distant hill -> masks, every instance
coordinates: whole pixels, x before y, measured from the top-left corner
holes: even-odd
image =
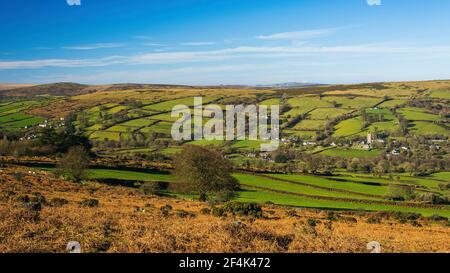
[[[59,83],[55,83],[36,85],[24,85],[4,84],[0,84],[0,96],[9,97],[14,97],[37,96],[41,95],[60,96],[73,96],[101,91],[119,91],[137,89],[143,89],[182,88],[188,86],[159,84],[140,84],[128,83],[116,84],[94,85],[89,85],[66,82]]]
[[[3,83],[5,84],[0,83],[0,90],[9,90],[18,88],[29,87],[34,86],[34,84],[13,84],[7,83],[9,84]]]
[[[324,84],[312,83],[307,83],[291,82],[287,82],[285,83],[281,83],[262,85],[256,85],[256,87],[261,87],[280,88],[292,88],[305,87],[320,86],[324,86]]]
[[[40,85],[28,86],[4,90],[0,90],[0,95],[5,96],[21,97],[26,96],[48,95],[57,96],[70,96],[77,95],[89,92],[85,90],[88,86],[88,85],[79,84],[75,83],[54,83],[50,84],[44,84]]]

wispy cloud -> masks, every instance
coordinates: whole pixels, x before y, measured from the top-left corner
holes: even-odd
[[[290,57],[336,55],[340,55],[348,57],[355,56],[359,54],[392,54],[417,55],[433,57],[433,56],[442,55],[450,56],[450,46],[424,46],[418,47],[390,45],[392,44],[377,43],[379,44],[368,44],[337,46],[283,46],[275,47],[245,46],[215,50],[155,52],[125,56],[111,56],[102,58],[82,59],[55,59],[33,60],[9,61],[0,61],[0,69],[19,69],[49,67],[85,67],[104,66],[120,64],[132,65],[173,64],[178,64],[192,62],[212,62],[233,59],[256,58],[261,59],[285,57]]]
[[[373,6],[378,6],[382,5],[382,4],[381,0],[366,0],[368,5]]]
[[[333,34],[337,30],[333,28],[327,28],[329,29],[324,29],[304,30],[300,31],[286,32],[276,33],[268,35],[261,35],[256,37],[257,39],[264,40],[304,40],[321,37],[327,36]]]
[[[72,50],[94,50],[98,49],[117,48],[125,46],[123,45],[125,44],[115,43],[95,43],[97,44],[81,45],[71,46],[67,46],[63,47],[63,49]]]
[[[80,6],[81,4],[81,0],[66,0],[67,4],[70,6]]]
[[[145,43],[142,45],[149,46],[164,46],[164,44],[159,43],[147,42],[149,43]]]
[[[200,46],[213,45],[217,43],[214,42],[183,42],[185,43],[180,43],[180,45],[185,46]]]

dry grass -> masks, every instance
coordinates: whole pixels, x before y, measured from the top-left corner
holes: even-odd
[[[264,219],[238,218],[231,215],[220,218],[200,213],[201,209],[208,206],[203,203],[169,198],[145,196],[135,189],[107,186],[95,183],[80,185],[53,178],[44,173],[29,174],[26,168],[11,168],[1,169],[0,176],[1,180],[0,185],[1,194],[0,205],[0,252],[63,252],[68,241],[80,241],[84,252],[366,252],[366,244],[374,240],[380,242],[384,252],[449,252],[450,230],[445,224],[432,223],[422,219],[419,227],[385,219],[379,224],[368,224],[367,219],[370,215],[362,214],[340,213],[336,220],[331,220],[327,213],[313,210],[294,210],[272,206],[264,206]],[[26,194],[30,197],[42,195],[46,199],[41,211],[34,211],[22,200]],[[99,201],[99,207],[87,207],[79,205],[81,200],[93,198]],[[61,206],[52,206],[55,197],[66,199],[68,203]],[[174,207],[168,215],[164,215],[159,208],[165,205]],[[193,215],[184,217],[177,210],[183,210]],[[236,225],[235,220],[240,220],[243,225]]]

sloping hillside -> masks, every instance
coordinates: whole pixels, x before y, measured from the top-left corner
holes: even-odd
[[[229,212],[221,217],[214,216],[207,203],[196,202],[179,199],[146,195],[135,189],[100,184],[93,182],[77,184],[51,177],[47,173],[19,167],[10,167],[1,169],[0,201],[0,252],[64,252],[67,243],[74,240],[81,242],[82,252],[272,252],[367,252],[366,244],[374,240],[381,243],[383,252],[449,252],[448,240],[450,233],[445,221],[437,221],[430,218],[422,218],[414,221],[404,220],[400,215],[377,213],[372,214],[354,213],[319,212],[314,210],[285,208],[269,205],[263,206],[263,218],[254,218],[246,216],[236,216]]]

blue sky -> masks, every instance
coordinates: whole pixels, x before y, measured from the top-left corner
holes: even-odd
[[[132,0],[0,0],[0,82],[17,83],[40,83],[66,81],[94,84],[128,82],[206,85],[215,84],[262,84],[286,82],[349,83],[383,81],[450,79],[450,0],[217,0],[172,0],[168,1]]]

